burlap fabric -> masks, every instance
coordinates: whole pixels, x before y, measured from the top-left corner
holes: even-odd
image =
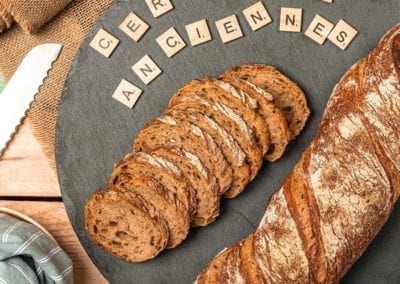
[[[63,11],[42,27],[39,33],[32,35],[25,33],[20,26],[16,25],[0,36],[0,68],[6,79],[10,78],[28,51],[38,44],[49,42],[55,42],[63,44],[64,46],[59,58],[55,63],[28,114],[28,120],[31,125],[34,134],[44,150],[49,159],[51,165],[55,168],[54,142],[55,144],[55,127],[61,92],[71,63],[81,43],[104,10],[111,5],[112,0],[73,0]]]
[[[62,10],[67,4],[71,2],[71,0],[0,0],[0,6],[2,7],[1,18],[5,24],[6,29],[10,27],[13,21],[15,21],[26,31],[30,33],[34,33],[38,31],[48,20],[52,18]]]
[[[4,6],[0,3],[0,33],[4,32],[7,29],[11,27],[14,22],[14,21],[13,17],[9,14]]]

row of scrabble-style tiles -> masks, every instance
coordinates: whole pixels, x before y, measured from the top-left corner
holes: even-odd
[[[321,45],[328,39],[341,49],[345,50],[359,32],[342,19],[335,25],[320,15],[316,15],[304,33],[308,37]],[[256,31],[272,23],[272,19],[264,3],[260,1],[243,10],[243,14],[252,30]],[[214,22],[222,42],[226,44],[244,36],[237,15],[232,15]],[[185,41],[175,28],[172,27],[155,39],[157,43],[168,57],[172,57],[186,47]],[[118,27],[134,41],[138,42],[151,27],[135,12],[130,12]],[[303,8],[294,8],[282,7],[280,15],[279,28],[281,32],[295,32],[299,33],[302,31],[303,13]],[[188,38],[192,46],[197,46],[213,40],[209,24],[205,18],[185,26]],[[110,57],[119,44],[120,40],[104,29],[100,29],[90,43],[91,47],[106,57]],[[149,84],[163,72],[160,68],[148,55],[146,55],[131,68],[144,84]],[[112,96],[126,106],[132,108],[142,93],[142,89],[123,79]],[[174,7],[170,0],[145,0],[155,18],[171,11]],[[331,3],[330,0],[322,1]]]

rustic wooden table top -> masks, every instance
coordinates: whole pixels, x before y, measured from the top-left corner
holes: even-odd
[[[72,228],[64,208],[55,171],[50,167],[46,158],[38,143],[32,133],[28,123],[24,123],[19,130],[5,154],[0,160],[0,207],[7,207],[23,213],[37,221],[47,229],[71,258],[74,264],[74,278],[76,283],[106,283],[106,281],[91,261],[82,247]]]

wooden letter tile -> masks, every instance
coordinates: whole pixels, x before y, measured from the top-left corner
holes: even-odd
[[[223,43],[227,43],[239,38],[241,38],[243,35],[242,31],[237,18],[236,15],[233,15],[220,20],[216,21],[216,26],[220,35],[221,39]]]
[[[135,13],[131,12],[120,25],[119,28],[131,38],[136,42],[138,42],[146,32],[149,28],[149,25],[146,23],[138,16]]]
[[[328,39],[341,49],[344,51],[356,36],[359,32],[343,20],[340,20],[329,35]]]
[[[300,8],[290,8],[283,7],[281,8],[280,23],[280,31],[289,32],[301,32],[302,28],[302,16],[303,10]]]
[[[267,25],[272,22],[272,20],[267,10],[261,1],[243,10],[243,13],[245,17],[253,31],[255,31]]]
[[[162,71],[152,59],[147,55],[140,59],[133,67],[132,65],[132,69],[143,82],[147,85],[151,82],[162,73]]]
[[[156,39],[157,42],[161,47],[168,57],[172,57],[173,56],[183,49],[186,45],[184,41],[175,29],[172,27],[163,34]]]
[[[198,21],[188,25],[186,25],[186,28],[188,35],[190,41],[192,46],[196,46],[212,40],[212,36],[209,29],[207,22],[204,18],[203,20]]]
[[[154,17],[156,18],[174,9],[173,5],[170,0],[145,0],[145,1]]]
[[[142,90],[136,86],[129,82],[123,79],[115,91],[112,97],[121,103],[130,108],[132,108],[135,104],[139,98],[142,93]]]
[[[305,35],[321,45],[323,45],[326,39],[333,28],[335,24],[333,24],[324,18],[319,15],[316,15],[314,19],[311,23],[307,30],[306,29]]]
[[[101,54],[106,57],[109,57],[118,45],[119,44],[119,40],[105,30],[104,29],[100,29],[90,43],[90,46],[100,53]]]

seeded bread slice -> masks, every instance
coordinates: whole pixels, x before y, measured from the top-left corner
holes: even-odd
[[[247,94],[258,102],[258,113],[263,117],[267,124],[270,138],[270,146],[267,152],[264,156],[265,159],[273,162],[280,158],[283,154],[290,139],[290,131],[286,120],[281,110],[277,107],[273,101],[273,97],[262,89],[253,84],[248,81],[232,78],[234,77],[221,77],[221,79],[240,89],[244,90]]]
[[[247,283],[258,283],[263,284],[267,283],[255,259],[254,249],[253,245],[253,241],[254,233],[252,233],[245,239],[241,247],[240,252],[240,259],[243,273],[245,279]]]
[[[191,183],[196,192],[196,213],[192,222],[193,227],[205,226],[213,222],[219,214],[220,202],[220,198],[218,193],[219,187],[216,182],[215,177],[203,165],[199,157],[184,150],[180,150],[175,148],[160,148],[155,150],[150,154],[161,157],[179,166],[182,172]]]
[[[188,127],[175,123],[166,122],[174,119],[167,119],[166,117],[154,120],[146,125],[146,126],[139,134],[134,143],[134,151],[150,152],[161,147],[173,147],[184,150],[199,157],[204,165],[215,175],[217,182],[220,187],[221,192],[225,192],[230,186],[233,179],[232,170],[218,146],[212,138],[212,137],[202,131],[197,127],[193,125]]]
[[[86,229],[93,241],[109,253],[115,256],[131,262],[142,262],[153,258],[159,254],[166,246],[169,236],[168,228],[164,219],[155,215],[152,215],[148,208],[139,200],[132,203],[116,192],[105,192],[98,190],[94,194],[85,207],[85,223]]]
[[[249,96],[243,92],[238,90],[231,85],[222,81],[207,77],[199,80],[193,80],[178,90],[171,99],[169,105],[172,106],[179,103],[191,101],[204,104],[208,106],[216,106],[220,103],[223,108],[219,110],[230,118],[235,120],[242,132],[244,138],[248,139],[249,143],[254,144],[259,147],[262,155],[267,152],[269,145],[269,135],[267,125],[265,121],[255,110],[258,106],[256,101],[254,100],[249,101]]]
[[[305,95],[298,85],[273,67],[260,64],[249,64],[235,67],[229,70],[222,75],[223,78],[230,78],[246,80],[260,87],[272,95],[275,103],[281,110],[285,116],[291,133],[291,139],[294,139],[303,129],[310,114]]]
[[[159,181],[164,187],[164,188],[173,193],[180,202],[184,205],[188,212],[189,216],[193,217],[196,212],[196,198],[195,191],[190,184],[185,178],[178,167],[172,163],[160,161],[150,155],[143,153],[134,153],[126,156],[124,158],[121,162],[116,165],[110,178],[108,183],[110,188],[111,188],[120,182],[121,176],[126,173],[133,175],[143,174],[154,178]]]
[[[228,192],[224,194],[224,197],[229,198],[236,197],[245,187],[250,180],[251,175],[249,166],[246,160],[246,155],[240,146],[228,131],[227,131],[212,118],[199,112],[197,104],[191,103],[183,103],[167,109],[166,114],[175,118],[188,121],[196,125],[213,138],[223,153],[232,169],[233,169],[233,181],[231,187]]]
[[[119,183],[118,183],[111,189],[120,193],[129,201],[134,201],[138,196],[152,206],[160,216],[163,216],[167,223],[169,231],[169,239],[167,244],[167,248],[173,248],[179,245],[187,236],[190,226],[190,221],[188,213],[184,206],[173,194],[167,190],[156,180],[150,176],[142,175],[132,175],[127,173],[122,175]]]
[[[192,103],[197,106],[198,112],[206,115],[216,120],[225,130],[231,134],[241,147],[246,154],[248,163],[251,171],[251,181],[256,176],[263,162],[263,156],[261,150],[256,143],[251,129],[243,119],[242,116],[237,113],[230,107],[220,102],[214,103],[207,99],[207,97],[202,98],[203,93],[201,89],[193,88],[186,88],[184,87],[181,89],[185,94],[178,100],[182,103]],[[170,108],[176,105],[172,101]]]

